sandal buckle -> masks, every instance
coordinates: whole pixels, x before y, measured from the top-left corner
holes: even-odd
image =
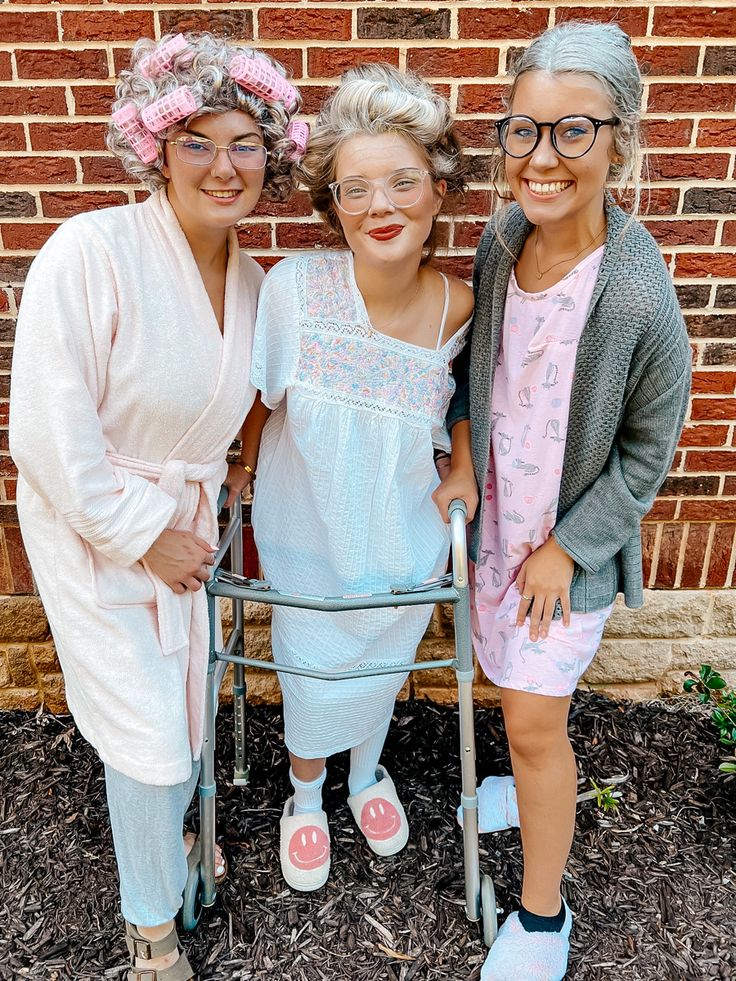
[[[157,981],[158,976],[156,971],[148,970],[144,970],[146,971],[139,972],[137,976],[137,981]]]
[[[134,939],[134,956],[144,959],[150,960],[152,958],[151,945],[149,941]],[[141,975],[142,981],[156,981],[155,972],[148,971],[147,974],[151,974],[151,978],[145,978]]]

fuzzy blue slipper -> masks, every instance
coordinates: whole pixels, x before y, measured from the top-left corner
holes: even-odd
[[[559,933],[541,932],[527,932],[522,925],[517,912],[510,914],[503,924],[481,970],[481,981],[564,981],[567,970],[570,944],[569,940],[573,919],[570,909],[563,899],[565,918],[562,929]]]
[[[488,776],[477,789],[478,799],[478,826],[479,833],[499,832],[512,827],[519,827],[519,817],[515,783],[513,776]],[[457,809],[457,822],[463,827],[462,805]]]

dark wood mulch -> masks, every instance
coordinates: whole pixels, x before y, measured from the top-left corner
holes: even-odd
[[[232,759],[231,712],[223,709],[218,722],[219,817],[231,864],[231,876],[217,904],[185,942],[202,981],[249,979],[395,981],[443,978],[477,980],[484,953],[476,928],[464,919],[461,838],[453,817],[460,786],[455,712],[424,703],[399,705],[384,759],[400,780],[414,835],[406,851],[390,861],[375,858],[357,836],[346,805],[346,753],[330,766],[326,795],[333,836],[334,860],[330,883],[314,895],[292,895],[280,880],[277,851],[278,820],[287,790],[287,770],[276,709],[250,710],[252,781],[248,788],[233,788],[226,782]],[[579,694],[575,698],[571,728],[583,784],[627,771],[619,817],[609,818],[589,803],[579,806],[578,832],[566,882],[567,899],[578,914],[569,977],[575,981],[654,981],[736,977],[736,899],[734,863],[736,781],[717,773],[718,749],[703,714],[661,703],[622,706],[595,695]],[[117,908],[117,885],[100,764],[67,717],[12,715],[0,716],[0,980],[86,981],[123,978],[124,950]],[[518,900],[521,867],[518,831],[481,837],[483,867],[495,877],[500,906],[511,910]],[[479,774],[509,771],[499,711],[478,711]]]

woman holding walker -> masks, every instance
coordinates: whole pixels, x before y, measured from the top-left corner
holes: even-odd
[[[470,553],[474,561],[474,646],[484,672],[500,689],[514,777],[488,777],[479,789],[479,830],[492,832],[520,824],[524,861],[521,908],[507,917],[481,971],[483,981],[560,981],[566,976],[572,915],[559,890],[573,835],[577,773],[566,728],[571,696],[597,649],[617,592],[633,607],[642,605],[641,523],[668,471],[683,422],[689,393],[690,351],[673,287],[655,241],[636,219],[612,202],[606,184],[634,182],[634,214],[638,203],[639,136],[642,84],[629,39],[617,26],[572,21],[539,36],[518,60],[504,118],[497,122],[500,170],[515,202],[492,217],[479,246],[474,271],[476,305],[472,339],[458,367],[458,390],[448,416],[454,446],[462,447],[436,496],[441,505],[461,496],[475,512]],[[472,467],[465,461],[472,430]]]

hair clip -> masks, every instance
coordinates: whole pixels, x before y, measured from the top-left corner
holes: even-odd
[[[112,120],[124,135],[134,152],[143,163],[149,164],[155,162],[158,157],[158,146],[154,137],[141,121],[137,106],[131,102],[112,113]]]
[[[188,47],[188,43],[184,35],[179,33],[142,58],[138,66],[142,75],[147,78],[154,78],[171,69],[175,57]]]
[[[305,153],[310,133],[310,127],[306,122],[299,120],[292,120],[287,127],[286,137],[294,142],[295,148],[291,155],[291,159],[296,162],[300,161]]]
[[[253,57],[238,55],[233,58],[228,68],[229,76],[240,85],[254,94],[268,101],[277,102],[282,102],[288,112],[293,112],[298,103],[298,92],[266,59],[257,56]]]
[[[171,92],[155,101],[141,111],[141,118],[146,127],[153,133],[157,133],[186,118],[198,109],[199,105],[191,89],[186,86],[179,86]]]

